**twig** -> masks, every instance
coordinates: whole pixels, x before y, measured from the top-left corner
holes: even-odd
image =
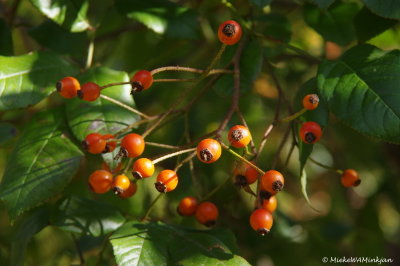
[[[151,117],[129,106],[119,101],[107,96],[103,94],[99,96],[100,97],[117,105],[134,113],[147,119],[151,119]]]
[[[156,159],[152,160],[153,164],[155,164],[169,158],[182,154],[189,152],[194,151],[197,149],[195,148],[188,148],[190,149],[186,149],[171,153],[169,153],[160,157]]]

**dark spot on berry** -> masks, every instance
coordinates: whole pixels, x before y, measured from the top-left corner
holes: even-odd
[[[257,232],[259,235],[264,236],[270,232],[269,230],[265,228],[260,228],[262,229],[258,229]]]
[[[216,223],[216,221],[214,220],[208,220],[210,221],[206,221],[204,224],[205,226],[210,227],[214,226]]]
[[[212,160],[213,156],[213,155],[209,149],[206,148],[200,151],[200,156],[201,160],[207,162],[211,160]]]
[[[84,150],[88,150],[89,149],[89,145],[87,141],[85,140],[84,139],[81,143]]]
[[[84,95],[82,91],[83,90],[78,90],[77,92],[77,96],[81,99],[85,96]]]
[[[237,130],[233,130],[231,134],[231,137],[236,141],[240,141],[244,136],[242,130],[238,129]]]
[[[136,81],[132,81],[134,82],[131,82],[132,90],[131,89],[131,94],[132,96],[135,92],[139,92],[143,90],[144,88],[141,82]]]
[[[242,175],[236,175],[235,178],[235,185],[243,187],[247,185],[248,185],[248,183],[246,177]]]
[[[284,184],[279,180],[277,180],[273,182],[272,185],[272,189],[277,192],[282,190],[284,186]]]
[[[354,187],[358,186],[359,184],[360,186],[361,180],[362,179],[357,179],[359,180],[356,180],[353,184]]]
[[[227,36],[227,37],[231,37],[235,34],[236,30],[234,25],[229,23],[225,25],[222,30],[223,34]]]
[[[121,146],[119,153],[120,153],[122,157],[128,157],[129,154],[126,148],[122,147]]]
[[[109,143],[107,143],[104,150],[103,149],[102,153],[109,153],[111,150],[111,145],[110,147]]]
[[[132,176],[136,179],[143,179],[142,175],[137,171],[132,171]]]
[[[59,80],[56,84],[56,89],[59,93],[61,91],[62,87],[62,82],[60,81]]]
[[[311,144],[316,140],[316,136],[311,132],[307,132],[306,134],[305,132],[305,139],[307,143]]]
[[[160,192],[161,193],[166,193],[167,189],[166,185],[161,182],[156,182],[155,185],[156,190]]]
[[[270,192],[266,191],[261,191],[259,192],[259,196],[260,204],[262,205],[264,200],[267,200],[272,196]]]
[[[319,101],[319,97],[315,94],[311,94],[313,95],[310,95],[308,99],[311,104],[313,104],[313,105],[318,103]]]
[[[124,192],[121,188],[117,187],[115,187],[114,186],[113,191],[115,195],[119,195],[123,193]]]

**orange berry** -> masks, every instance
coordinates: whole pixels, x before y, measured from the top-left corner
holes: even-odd
[[[317,94],[307,94],[303,99],[302,104],[303,102],[303,107],[308,110],[313,110],[317,108],[319,103],[319,98]]]
[[[131,182],[130,182],[129,178],[125,175],[121,174],[122,175],[117,175],[114,180],[113,187],[114,193],[118,195],[123,193],[123,192],[129,188]]]
[[[89,185],[92,191],[96,193],[101,194],[105,193],[111,189],[113,182],[113,178],[112,174],[108,171],[104,170],[96,170],[90,175],[89,180]]]
[[[308,121],[308,122],[303,123],[300,129],[300,136],[303,142],[307,143],[308,144],[312,144],[316,142],[321,138],[322,134],[322,130],[320,126],[316,123],[312,121]]]
[[[117,142],[115,141],[108,141],[115,138],[114,135],[110,134],[106,134],[101,137],[105,140],[106,140],[106,146],[103,152],[104,153],[113,152],[115,149],[117,145]]]
[[[228,139],[232,146],[238,148],[242,148],[246,146],[250,143],[251,139],[251,135],[247,127],[246,127],[242,125],[237,125],[230,128],[228,135]]]
[[[122,198],[128,198],[132,196],[136,193],[137,189],[137,186],[135,182],[130,182],[130,184],[128,188],[118,195]]]
[[[263,236],[269,232],[272,226],[273,222],[273,218],[270,212],[262,208],[261,208],[254,211],[253,212],[250,217],[250,224],[253,229],[254,230],[258,233]]]
[[[279,172],[275,170],[269,170],[262,176],[261,181],[261,189],[265,191],[266,191],[272,195],[274,195],[278,192],[282,190],[284,186],[284,179],[283,175]]]
[[[121,142],[121,151],[124,156],[132,158],[140,156],[143,152],[145,147],[145,142],[142,136],[134,133],[127,134],[129,135],[124,136]]]
[[[333,42],[327,41],[325,44],[325,57],[329,60],[334,60],[340,57],[342,53],[342,48],[337,44]]]
[[[277,200],[275,196],[272,196],[267,199],[264,199],[262,203],[262,208],[272,213],[276,210],[277,206]]]
[[[237,43],[241,38],[242,34],[242,30],[240,25],[235,21],[231,20],[229,20],[220,24],[218,31],[218,37],[221,42],[228,45],[233,45]]]
[[[197,199],[193,197],[184,197],[180,202],[177,209],[178,213],[182,216],[191,216],[195,214],[197,208],[198,202],[197,204]]]
[[[77,93],[80,89],[80,84],[78,80],[73,77],[64,77],[64,78],[57,82],[56,84],[56,88],[58,92],[59,92],[61,96],[68,99],[73,98],[77,96]]]
[[[361,179],[359,177],[358,172],[353,169],[346,169],[343,173],[341,178],[341,182],[344,187],[348,187],[357,186],[361,183]]]
[[[98,154],[104,152],[104,151],[106,147],[106,142],[101,134],[97,133],[92,133],[88,135],[87,135],[85,139],[82,141],[82,145],[84,149],[93,154]]]
[[[159,192],[164,193],[169,192],[173,190],[177,187],[178,183],[178,178],[177,174],[173,171],[168,169],[162,171],[158,174],[157,179],[155,185],[155,187]]]
[[[256,181],[257,181],[260,175],[260,173],[253,167],[247,164],[246,163],[245,170],[245,176],[248,184],[252,184]],[[256,162],[252,162],[253,164]]]
[[[80,99],[91,102],[96,100],[100,95],[101,88],[100,87],[100,86],[93,82],[88,82],[84,84],[83,84],[80,91],[79,89],[77,93],[77,94]]]
[[[140,91],[148,89],[152,84],[153,82],[153,78],[151,72],[150,72],[146,70],[141,70],[137,72],[136,72],[134,76],[131,78],[132,88],[132,92],[136,92],[136,91],[140,92]]]
[[[146,158],[141,158],[137,160],[136,160],[132,167],[132,174],[135,178],[140,179],[149,177],[153,175],[155,170],[154,164],[153,163],[150,159]]]
[[[218,209],[214,203],[210,202],[201,202],[197,207],[195,214],[197,221],[202,224],[208,227],[215,225],[217,219],[219,214]]]
[[[220,158],[222,150],[221,151],[221,146],[219,142],[213,139],[204,139],[198,144],[197,149],[197,156],[199,160],[205,163],[212,163],[216,161]]]

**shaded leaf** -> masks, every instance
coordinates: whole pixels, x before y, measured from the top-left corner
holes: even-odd
[[[78,71],[77,68],[65,61],[55,54],[49,53],[37,52],[20,56],[6,57],[0,55],[0,111],[24,107],[35,104],[47,96],[55,90],[55,84],[60,78],[74,74]]]
[[[378,15],[383,17],[395,19],[400,20],[400,1],[396,0],[387,0],[383,1],[369,0],[363,0],[364,4],[374,13]]]
[[[305,199],[308,204],[314,211],[319,212],[319,210],[315,209],[312,204],[308,196],[307,189],[307,175],[305,169],[303,168],[301,172],[301,178],[300,176],[301,184],[301,190],[303,195]]]
[[[312,2],[314,2],[317,6],[318,4],[318,7],[322,9],[326,9],[330,6],[336,1],[334,0],[312,0]]]
[[[16,128],[11,124],[7,123],[0,123],[0,144],[2,144],[6,142],[10,139],[16,136],[18,132]]]
[[[82,153],[63,133],[65,121],[62,114],[61,110],[50,110],[45,112],[37,114],[26,127],[10,156],[0,187],[0,197],[4,201],[10,215],[11,220],[23,212],[58,194],[69,182],[75,174],[78,168]]]
[[[271,4],[272,0],[251,0],[251,4],[252,3],[258,7],[262,9],[263,8],[268,5]]]
[[[346,124],[356,130],[368,136],[389,142],[400,143],[400,94],[398,87],[400,83],[400,50],[387,51],[383,51],[371,45],[364,44],[354,47],[346,52],[339,60],[333,61],[324,61],[319,67],[317,78],[319,93],[322,98],[328,102],[329,109]]]
[[[0,18],[0,55],[10,56],[13,55],[13,43],[11,31],[6,22],[4,19]]]

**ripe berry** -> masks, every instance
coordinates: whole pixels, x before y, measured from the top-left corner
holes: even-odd
[[[123,138],[121,142],[121,151],[124,156],[132,158],[140,156],[143,152],[145,147],[145,142],[142,136],[134,133],[130,133]]]
[[[113,189],[114,193],[119,195],[129,188],[131,182],[130,182],[129,178],[125,175],[121,174],[122,175],[118,175],[114,178]]]
[[[100,90],[101,92],[100,86],[93,82],[88,82],[84,84],[83,84],[81,88],[81,90],[77,91],[77,94],[80,99],[87,101],[95,101],[100,95]]]
[[[106,146],[104,150],[103,149],[103,153],[113,152],[115,149],[117,145],[117,142],[115,141],[107,141],[115,138],[114,135],[110,134],[106,134],[101,137],[106,141]]]
[[[137,72],[136,73],[131,79],[132,88],[132,92],[136,92],[136,91],[140,92],[140,91],[148,89],[152,84],[153,82],[153,78],[151,72],[150,72],[146,70],[141,70]]]
[[[195,214],[197,208],[198,202],[197,204],[197,199],[193,197],[184,197],[180,202],[177,209],[178,213],[182,216],[191,216]]]
[[[82,145],[84,149],[93,154],[97,154],[101,153],[105,150],[106,146],[106,141],[101,134],[97,133],[92,133],[88,135],[87,135],[85,139],[82,141]]]
[[[227,45],[233,45],[237,43],[241,38],[242,34],[242,30],[240,25],[237,22],[232,20],[228,20],[220,24],[218,31],[218,37],[221,42]]]
[[[252,184],[258,179],[259,175],[260,175],[256,169],[251,166],[247,164],[241,164],[235,169],[234,174],[236,179],[235,182],[236,185],[244,186]]]
[[[275,194],[283,189],[284,185],[284,178],[281,173],[275,170],[269,170],[262,176],[261,181],[261,189],[265,191],[270,193],[271,195],[275,195]]]
[[[136,193],[137,189],[137,186],[135,182],[130,182],[130,184],[128,188],[118,195],[122,198],[128,198],[132,196]]]
[[[78,80],[73,77],[65,77],[56,83],[56,87],[57,91],[61,94],[62,97],[70,99],[70,98],[74,98],[77,94],[77,91],[80,90],[80,84]]]
[[[358,172],[352,169],[348,169],[344,171],[341,178],[341,182],[344,187],[348,187],[357,186],[361,183],[361,179],[359,177]]]
[[[308,144],[312,144],[316,142],[320,139],[322,135],[322,131],[321,127],[317,123],[310,121],[303,123],[300,129],[300,136],[303,142],[307,143]]]
[[[155,185],[155,187],[159,192],[164,193],[169,192],[173,190],[177,187],[178,183],[178,177],[176,173],[174,171],[170,170],[163,170],[158,174],[157,179]]]
[[[89,180],[89,185],[92,191],[99,194],[105,193],[111,189],[113,182],[113,178],[112,174],[108,171],[104,170],[96,170],[90,175]]]
[[[248,184],[252,184],[259,178],[260,174],[255,168],[247,164],[246,163],[245,170],[245,176]],[[254,165],[254,162],[253,163]]]
[[[232,127],[229,131],[228,135],[228,139],[232,146],[238,148],[242,148],[246,146],[250,143],[251,139],[251,135],[247,127],[246,127],[242,125],[237,125]]]
[[[199,160],[205,163],[212,163],[216,161],[220,158],[221,154],[221,146],[219,142],[213,139],[204,139],[198,144],[197,149],[197,156]]]
[[[155,170],[155,168],[153,162],[149,159],[145,158],[141,158],[137,160],[136,160],[132,167],[133,171],[132,172],[133,177],[137,178],[138,179],[146,178],[152,176]]]
[[[263,236],[269,232],[272,226],[273,222],[273,218],[270,212],[262,208],[261,208],[254,211],[253,212],[250,217],[250,224],[253,229],[254,230],[258,233]]]
[[[277,200],[275,196],[271,196],[267,199],[264,199],[262,202],[262,208],[272,213],[276,210],[277,206]]]
[[[319,103],[319,98],[317,94],[307,94],[303,99],[303,107],[308,110],[313,110],[317,108]]]
[[[202,202],[202,203],[198,205],[195,214],[197,221],[202,224],[208,227],[215,225],[217,219],[219,214],[216,205],[210,202]]]

